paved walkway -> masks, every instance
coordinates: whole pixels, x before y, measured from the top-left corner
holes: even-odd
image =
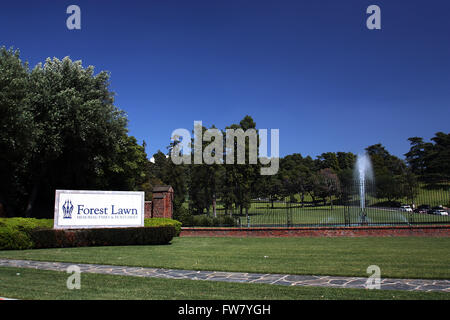
[[[160,278],[171,279],[179,279],[202,280],[247,283],[261,283],[277,285],[298,286],[308,286],[342,288],[365,288],[367,278],[359,277],[320,276],[278,274],[247,273],[237,272],[199,271],[189,270],[167,269],[120,266],[89,264],[76,264],[82,273],[92,273],[116,275]],[[380,289],[387,290],[430,291],[450,292],[450,280],[395,279],[390,279],[386,278],[381,280]],[[75,264],[73,263],[47,262],[24,260],[0,259],[0,267],[11,267],[30,268],[43,270],[66,271],[68,266]]]

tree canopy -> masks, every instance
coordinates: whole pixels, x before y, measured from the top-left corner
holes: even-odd
[[[405,154],[407,162],[414,174],[415,174],[424,182],[432,186],[438,184],[448,182],[450,179],[450,133],[446,134],[442,132],[437,132],[431,140],[433,142],[424,142],[423,138],[419,137],[412,137],[408,139],[410,141],[411,147],[409,152]]]
[[[10,183],[3,184],[0,193],[1,199],[11,213],[38,217],[51,215],[55,189],[104,189],[133,190],[140,187],[146,178],[145,163],[147,159],[144,148],[138,145],[134,137],[128,136],[126,114],[114,105],[114,94],[109,89],[109,74],[104,71],[94,75],[94,67],[83,68],[81,61],[72,61],[67,57],[62,60],[55,58],[46,60],[45,64],[39,64],[30,71],[27,65],[21,62],[18,51],[0,48],[0,127],[0,143],[3,151],[0,159],[2,180]]]

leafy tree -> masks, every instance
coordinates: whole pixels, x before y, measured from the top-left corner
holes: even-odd
[[[0,151],[0,176],[1,180],[0,189],[0,202],[4,208],[8,215],[14,215],[24,210],[28,195],[28,191],[26,186],[29,182],[28,175],[28,168],[32,153],[36,150],[36,142],[37,128],[34,119],[32,109],[29,102],[28,92],[30,85],[28,73],[28,65],[20,60],[18,50],[6,49],[3,46],[0,50]]]
[[[372,162],[375,175],[376,176],[384,174],[400,175],[404,173],[406,169],[406,165],[404,161],[395,156],[390,154],[381,144],[376,144],[365,148],[370,157]]]
[[[104,188],[111,188],[115,190],[145,190],[145,183],[149,183],[150,178],[147,168],[149,162],[146,155],[144,146],[139,145],[135,137],[124,135],[121,140],[115,146],[114,156],[108,159],[109,165],[107,165],[105,174]]]
[[[336,156],[337,156],[338,163],[340,171],[345,170],[353,170],[356,160],[356,155],[350,152],[337,152]]]
[[[243,214],[244,208],[248,217],[248,210],[251,204],[251,198],[256,195],[256,186],[260,177],[258,165],[250,164],[247,162],[244,164],[237,164],[237,152],[234,152],[234,165],[225,165],[225,171],[226,181],[228,184],[227,189],[231,189],[233,193],[232,197],[229,197],[226,201],[232,198],[236,206],[239,207],[240,214]],[[256,129],[256,124],[251,117],[247,115],[241,120],[239,124],[233,124],[225,129],[242,129],[244,132],[249,129]],[[245,154],[249,156],[249,143],[246,138],[245,145]],[[237,150],[237,142],[235,139],[234,144],[234,150]],[[223,153],[226,155],[227,150]]]
[[[281,180],[279,175],[266,175],[261,178],[260,183],[260,195],[263,197],[268,199],[271,203],[271,207],[274,208],[274,202],[277,200],[282,199],[285,194],[283,187],[283,183]]]
[[[420,176],[423,176],[426,168],[426,164],[425,164],[427,152],[433,145],[429,143],[425,143],[421,137],[412,137],[407,139],[410,141],[411,147],[409,152],[405,154],[407,162],[413,173],[414,173]]]
[[[283,182],[284,187],[286,195],[293,199],[296,194],[300,194],[300,201],[303,208],[304,204],[304,200],[305,194],[311,191],[311,171],[308,165],[308,160],[304,158],[299,154],[294,154],[292,155],[288,155],[281,159],[279,175],[280,175]]]
[[[158,150],[153,156],[153,161],[154,162],[149,165],[150,169],[150,176],[162,181],[166,180],[166,176],[165,176],[168,169],[167,168],[169,164],[168,157],[162,151]]]
[[[417,196],[419,193],[419,186],[418,182],[417,177],[411,170],[407,170],[405,174],[406,175],[401,176],[400,179],[400,183],[402,191],[402,196],[406,198],[411,204],[415,202],[414,200]]]
[[[324,169],[329,168],[336,172],[340,170],[338,158],[335,152],[327,152],[326,153],[322,153],[317,159],[318,159],[318,168],[320,169]]]
[[[235,190],[237,190],[237,183],[236,172],[230,165],[225,165],[222,172],[221,181],[221,185],[219,193],[221,200],[223,203],[225,211],[225,215],[229,213],[231,218],[233,211],[232,213],[233,203],[237,203],[237,199],[236,195]]]
[[[367,147],[366,149],[372,161],[375,178],[375,182],[376,194],[378,198],[387,198],[389,202],[403,198],[404,194],[403,182],[407,171],[407,167],[404,161],[395,156],[390,154],[381,143]]]
[[[318,198],[319,198],[324,195],[323,194],[323,189],[321,184],[321,180],[319,175],[318,172],[312,172],[309,178],[310,178],[310,185],[308,189],[308,192],[312,199],[314,207],[315,206],[317,206],[318,202]]]
[[[403,192],[401,186],[402,184],[400,180],[401,176],[396,176],[388,174],[383,174],[376,177],[376,193],[378,198],[386,198],[389,203],[393,204],[395,200],[400,200],[403,196]]]
[[[28,216],[37,211],[46,212],[52,211],[54,189],[59,188],[83,189],[88,188],[101,188],[108,185],[106,171],[118,172],[112,167],[112,162],[119,161],[127,142],[124,137],[127,133],[127,120],[123,111],[119,110],[114,104],[113,93],[109,91],[109,75],[104,71],[94,76],[94,67],[83,68],[80,61],[73,62],[67,57],[61,61],[55,58],[46,60],[45,65],[38,64],[32,71],[30,75],[30,82],[29,97],[38,131],[36,152],[32,153],[31,174],[33,184],[27,211]],[[39,208],[34,208],[36,203]],[[36,198],[40,200],[35,203]]]
[[[433,143],[432,145],[428,145],[425,149],[426,155],[424,160],[425,164],[424,177],[425,181],[431,184],[445,183],[450,181],[450,133],[446,134],[442,132],[437,132],[432,139]]]
[[[1,48],[0,53],[0,121],[1,131],[0,142],[3,153],[1,157],[1,177],[5,185],[0,192],[0,200],[16,210],[17,215],[25,211],[25,216],[46,217],[53,216],[54,189],[119,189],[134,190],[139,189],[146,179],[145,173],[146,155],[144,149],[138,145],[135,138],[128,136],[126,115],[114,105],[113,93],[109,89],[109,76],[107,72],[94,73],[94,66],[84,68],[80,61],[73,62],[68,58],[61,59],[47,59],[44,65],[39,64],[31,71],[20,61],[18,52]],[[15,197],[20,203],[14,201]]]
[[[318,173],[319,182],[320,186],[320,193],[324,199],[327,197],[329,198],[331,209],[333,209],[333,196],[337,196],[340,191],[340,184],[339,179],[336,173],[330,168],[324,168],[326,169],[321,169]]]
[[[405,154],[407,163],[413,174],[417,175],[420,181],[425,182],[427,187],[441,187],[450,181],[450,165],[448,160],[450,157],[450,134],[446,134],[442,132],[437,132],[431,140],[433,142],[424,142],[422,137],[412,137],[408,139],[411,145],[409,152]]]
[[[346,170],[342,170],[338,173],[338,177],[340,182],[340,194],[339,192],[340,202],[343,204],[348,204],[351,200],[351,198],[354,193],[354,188],[355,184],[354,179],[354,170],[350,169],[344,169]]]

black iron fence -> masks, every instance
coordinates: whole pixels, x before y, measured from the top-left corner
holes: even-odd
[[[203,225],[216,226],[265,227],[329,226],[366,226],[413,225],[450,224],[450,187],[435,189],[421,189],[414,198],[394,201],[389,199],[378,198],[368,193],[362,201],[358,194],[353,193],[337,196],[333,196],[313,199],[304,197],[302,202],[299,196],[291,201],[284,200],[255,199],[246,207],[241,208],[235,205],[227,210],[218,202],[215,217],[212,211],[197,218],[190,225],[197,226]]]

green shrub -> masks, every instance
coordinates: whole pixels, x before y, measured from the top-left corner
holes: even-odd
[[[11,249],[11,250],[18,249],[28,249],[33,248],[33,243],[30,235],[31,231],[40,228],[53,228],[53,220],[49,219],[20,218],[0,218],[0,250]]]
[[[220,226],[220,219],[216,217],[212,217],[214,218],[211,218],[210,223],[211,226]]]
[[[186,212],[186,213],[180,216],[179,218],[183,226],[189,226],[187,227],[194,226],[195,222],[194,220],[194,216]]]
[[[63,230],[45,229],[36,229],[31,232],[31,237],[35,248],[55,248],[70,247],[93,246],[146,245],[167,244],[172,240],[176,233],[174,226],[159,226],[157,227],[114,228],[90,229]]]
[[[208,227],[213,225],[213,223],[212,218],[210,218],[206,216],[202,215],[204,216],[196,217],[194,219],[195,225]]]
[[[228,216],[223,216],[222,219],[221,224],[224,226],[235,226],[236,224],[236,223],[235,219],[227,215]]]
[[[176,236],[180,236],[179,235],[181,231],[182,222],[173,219],[165,218],[145,218],[144,221],[144,225],[145,227],[156,226],[172,226],[174,227],[176,232]]]
[[[27,233],[20,230],[11,226],[1,225],[0,228],[0,250],[4,250],[8,249],[12,250],[23,249],[29,249],[33,247],[33,243],[30,237]]]
[[[53,228],[53,219],[46,219],[26,218],[17,217],[13,218],[0,218],[0,227],[5,225],[8,226],[26,231],[28,231],[37,228]]]
[[[182,218],[183,217],[187,215],[189,215],[189,210],[183,206],[175,206],[173,209],[173,219],[180,221],[183,221]]]
[[[159,244],[165,244],[170,242],[174,236],[179,235],[181,228],[181,222],[174,220],[161,218],[145,219],[145,227],[125,228],[89,229],[65,230],[53,230],[53,219],[15,218],[0,218],[0,250],[63,247],[103,245],[136,245]]]
[[[183,221],[183,226],[196,227],[231,227],[236,225],[235,219],[229,216],[220,215],[217,217],[209,217],[205,215],[197,216],[192,215],[184,217]]]

